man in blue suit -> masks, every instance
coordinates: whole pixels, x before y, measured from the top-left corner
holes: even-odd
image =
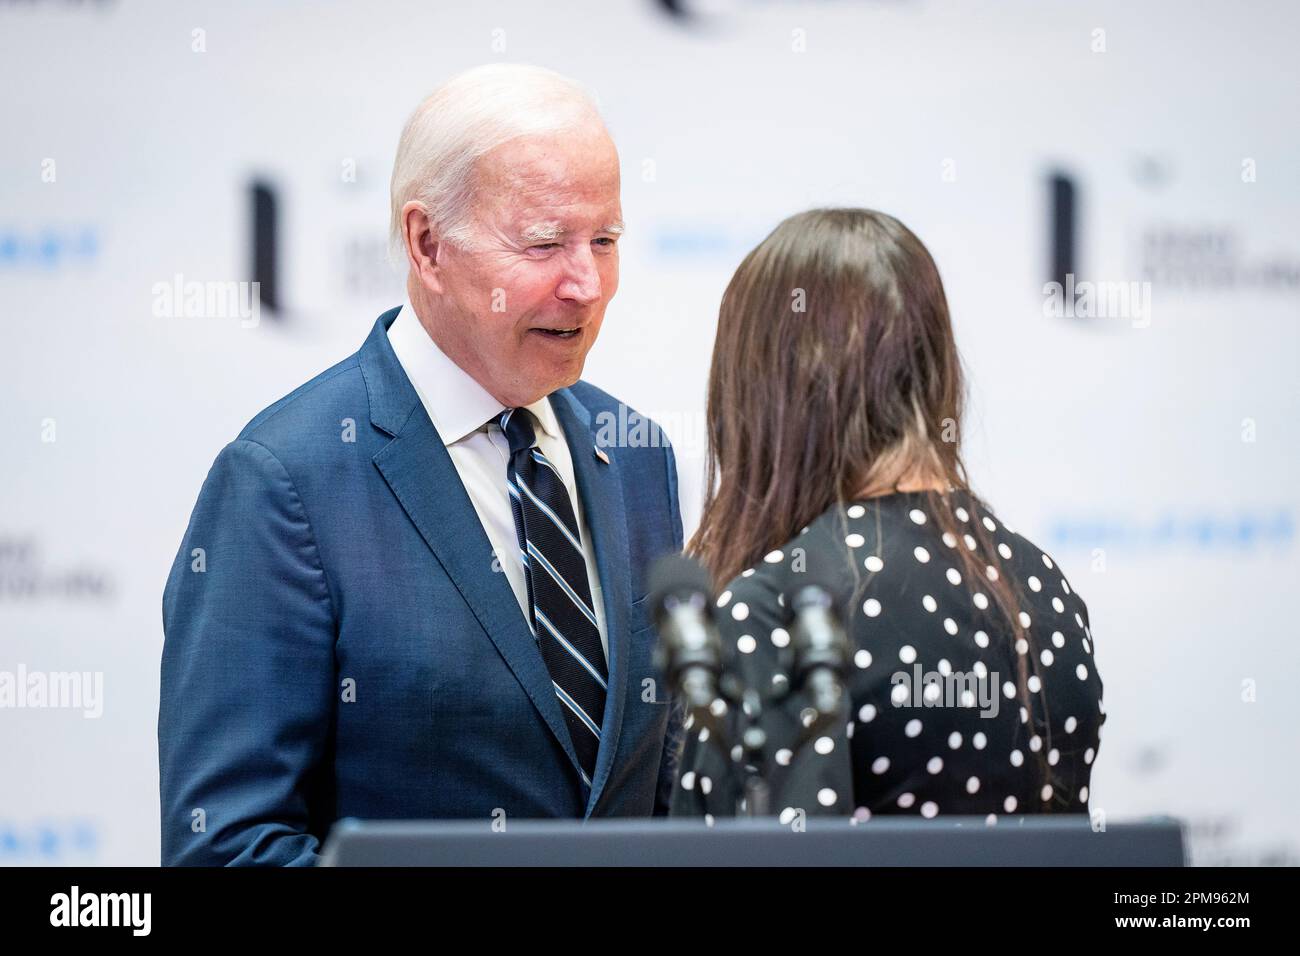
[[[392,236],[408,262],[407,302],[380,316],[360,350],[258,414],[218,456],[207,477],[165,587],[159,728],[162,863],[312,865],[332,823],[341,817],[414,819],[645,816],[667,813],[682,722],[654,665],[646,573],[654,558],[683,546],[675,461],[666,441],[618,443],[637,414],[579,377],[618,282],[618,238],[622,231],[618,155],[592,102],[570,80],[537,68],[493,64],[444,83],[411,117],[400,140],[392,181]]]

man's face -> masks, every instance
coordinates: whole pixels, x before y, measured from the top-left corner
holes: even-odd
[[[617,239],[622,229],[619,162],[613,143],[598,124],[576,132],[519,137],[483,155],[476,167],[470,251],[441,243],[438,250],[435,337],[440,347],[506,406],[525,405],[578,380],[619,281]]]

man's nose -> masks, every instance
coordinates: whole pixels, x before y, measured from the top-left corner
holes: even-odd
[[[589,247],[584,247],[569,257],[568,268],[561,284],[557,290],[557,297],[584,305],[589,305],[599,300],[602,292],[602,283],[592,251]]]

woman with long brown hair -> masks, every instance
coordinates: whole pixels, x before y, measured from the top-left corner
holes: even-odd
[[[716,602],[727,648],[754,680],[784,681],[792,613],[788,593],[810,555],[841,578],[853,664],[845,683],[851,703],[845,720],[799,754],[772,742],[779,771],[804,781],[808,813],[985,815],[1087,811],[1089,778],[1105,716],[1085,605],[1051,557],[1006,526],[971,489],[961,457],[963,377],[942,283],[930,254],[915,235],[890,215],[863,209],[819,209],[784,220],[741,264],[723,297],[709,383],[709,459],[703,516],[689,549],[724,587]],[[689,728],[673,812],[727,814],[735,794],[713,783],[734,776],[701,728]],[[797,719],[772,717],[769,737],[798,737]]]

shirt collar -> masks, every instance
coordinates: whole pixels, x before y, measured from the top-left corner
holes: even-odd
[[[456,444],[479,430],[490,421],[494,422],[506,408],[438,347],[425,330],[408,298],[387,332],[395,354],[420,398],[434,426],[446,446]],[[561,436],[560,425],[546,396],[526,406],[545,433],[554,439]]]

